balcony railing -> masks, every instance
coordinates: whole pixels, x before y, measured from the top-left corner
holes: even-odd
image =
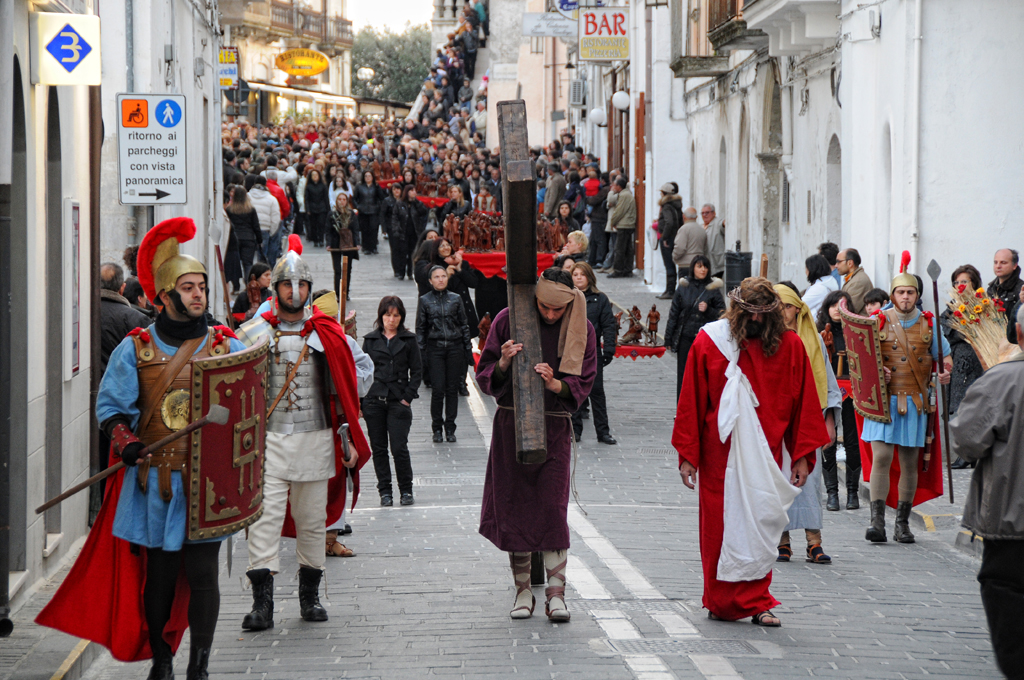
[[[351,21],[340,17],[333,17],[327,20],[327,42],[334,45],[351,46],[354,40],[354,35]]]
[[[310,40],[317,41],[322,41],[325,37],[325,27],[324,16],[319,13],[300,9],[298,12],[300,23],[300,28],[301,36]]]
[[[281,2],[274,0],[271,4],[271,24],[273,28],[287,34],[293,34],[295,31],[295,11],[293,5],[289,2]]]
[[[731,20],[741,15],[742,12],[743,0],[710,0],[709,7],[709,30],[713,30],[721,26]]]
[[[340,16],[331,17],[296,4],[290,0],[221,0],[222,24],[238,26],[249,33],[271,40],[282,38],[297,38],[313,44],[314,48],[323,49],[329,52],[351,48],[354,40],[354,35],[351,21]]]

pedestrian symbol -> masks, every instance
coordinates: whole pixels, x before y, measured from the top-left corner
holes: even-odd
[[[181,121],[181,108],[177,103],[169,99],[165,99],[157,103],[155,116],[160,125],[166,128],[174,127]]]
[[[148,101],[143,99],[126,99],[121,101],[121,114],[123,127],[144,128],[148,126]]]
[[[93,49],[68,23],[49,43],[46,49],[67,72],[72,72]]]

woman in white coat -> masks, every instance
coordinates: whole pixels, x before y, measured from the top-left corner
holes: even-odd
[[[805,259],[805,269],[809,286],[802,296],[803,301],[809,307],[812,318],[816,318],[818,311],[827,295],[831,292],[839,290],[839,284],[831,274],[831,268],[826,259],[821,254],[815,254]]]

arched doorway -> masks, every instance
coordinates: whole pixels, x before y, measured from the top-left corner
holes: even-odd
[[[46,336],[45,347],[45,432],[44,437],[45,489],[47,499],[60,495],[62,488],[62,417],[63,357],[63,305],[58,302],[64,299],[63,282],[63,199],[61,137],[59,100],[56,87],[50,87],[48,91],[45,182],[46,232],[45,263],[47,300],[53,303],[45,305]],[[48,534],[61,534],[60,504],[44,514],[45,529]]]
[[[841,145],[837,135],[832,135],[827,152],[826,167],[826,221],[825,240],[833,243],[840,244],[842,240],[842,180],[841,157]]]
[[[11,302],[0,306],[0,414],[5,414],[0,420],[0,463],[5,463],[7,489],[6,498],[0,497],[0,567],[7,567],[4,573],[26,569],[27,409],[27,335],[25,324],[28,309],[27,280],[27,142],[25,102],[19,57],[13,58],[12,109],[12,131],[10,140],[0,140],[11,147],[11,184],[0,186],[0,299]],[[0,583],[7,584],[6,577]]]

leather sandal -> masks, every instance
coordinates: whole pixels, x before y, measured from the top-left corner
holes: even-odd
[[[524,605],[513,608],[510,612],[511,619],[526,619],[531,617],[535,608],[536,602],[536,597],[532,594],[530,577],[531,569],[531,558],[529,553],[526,553],[525,559],[522,559],[517,562],[514,555],[510,552],[510,565],[512,569],[514,581],[516,588],[516,594],[514,602],[518,601],[521,594],[525,592],[530,592],[531,598],[531,603],[528,607]]]
[[[806,547],[806,561],[817,564],[831,564],[832,560],[829,555],[825,554],[820,544],[814,544],[816,545]]]
[[[782,545],[778,547],[778,555],[776,561],[779,562],[790,562],[793,555],[793,552],[790,545]]]
[[[548,618],[553,622],[567,622],[571,619],[571,615],[564,602],[565,586],[561,586],[550,586],[545,589],[546,600],[545,605],[545,612]],[[554,568],[547,570],[549,584],[552,579],[559,579],[563,584],[566,582],[565,575],[565,570],[568,562],[564,560]],[[551,601],[556,598],[561,601],[563,607],[551,609]]]
[[[345,557],[351,557],[355,556],[354,551],[348,548],[342,543],[335,541],[328,541],[326,544],[326,556]]]
[[[752,617],[752,624],[765,627],[781,627],[781,621],[770,609],[757,614]],[[774,619],[774,622],[767,621],[767,619]]]

